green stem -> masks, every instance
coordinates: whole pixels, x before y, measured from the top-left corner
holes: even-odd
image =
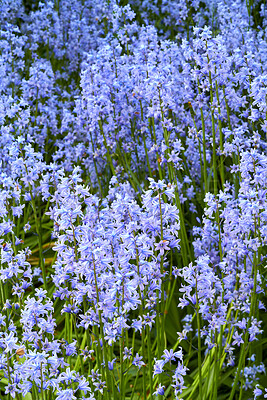
[[[217,166],[216,147],[216,140],[215,121],[213,107],[213,98],[212,83],[211,72],[209,72],[210,93],[211,110],[212,124],[212,131],[213,151],[213,158],[212,156],[213,164],[213,168],[214,188],[214,194],[216,195],[218,190],[217,187],[218,186],[217,179]]]
[[[206,194],[209,190],[207,176],[207,165],[206,150],[206,146],[205,127],[205,123],[204,118],[203,109],[201,106],[200,111],[201,115],[202,133],[202,149],[203,153],[204,175],[204,182],[205,192]],[[201,94],[199,79],[198,78],[197,84],[198,82],[198,93]]]
[[[100,309],[98,309],[98,313],[100,328],[100,334],[101,332],[103,350],[104,360],[105,367],[102,366],[102,370],[103,376],[106,375],[107,386],[108,388],[109,398],[111,398],[110,391],[111,386],[110,381],[110,375],[108,367],[108,360],[106,347],[106,343],[104,337],[104,330],[102,318]],[[101,303],[100,302],[98,286],[98,282],[97,278],[96,267],[94,257],[93,258],[93,267],[95,283],[96,288],[97,304]],[[100,352],[101,350],[100,341],[98,337],[98,351]],[[105,375],[104,373],[105,370]]]
[[[151,343],[151,336],[148,324],[146,328],[147,330],[147,348],[148,352],[149,374],[149,378],[150,394],[150,398],[153,399],[153,378],[152,361]]]
[[[133,400],[135,392],[135,391],[138,381],[140,370],[140,368],[137,372],[136,376],[132,390],[132,391],[131,395],[130,400]]]
[[[218,122],[220,138],[220,153],[221,151],[220,160],[220,171],[222,186],[223,189],[225,181],[224,172],[224,161],[222,153],[223,151],[224,138],[223,137],[221,117],[220,101],[219,96],[218,85],[217,81],[215,81],[216,87],[216,96],[218,104],[218,111],[219,117]]]
[[[198,340],[198,364],[199,384],[199,399],[201,400],[203,399],[202,394],[202,368],[201,349],[201,324],[199,310],[199,305],[197,289],[197,276],[196,279],[196,310],[197,320]]]
[[[33,210],[36,228],[37,237],[38,237],[39,257],[40,263],[41,265],[42,275],[44,283],[45,290],[48,290],[47,282],[46,277],[46,273],[43,255],[42,250],[42,236],[41,227],[38,219],[36,207],[31,185],[29,185],[31,198],[31,202]],[[28,174],[27,170],[26,171]]]
[[[109,163],[110,168],[113,175],[115,175],[115,171],[111,157],[109,147],[108,147],[106,139],[103,128],[102,120],[100,118],[99,123],[99,128],[101,133],[103,137],[103,142],[107,152],[107,159]]]
[[[233,400],[236,390],[239,379],[240,374],[248,349],[247,347],[248,333],[246,333],[244,342],[242,346],[241,355],[240,353],[238,367],[236,373],[233,386],[230,395],[229,400]]]

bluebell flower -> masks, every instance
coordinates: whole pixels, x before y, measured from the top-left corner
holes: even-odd
[[[24,228],[23,228],[25,232],[26,232],[31,229],[31,227],[29,223],[28,223],[26,224],[25,224]]]
[[[62,390],[58,390],[58,391],[57,395],[56,400],[74,400],[78,398],[74,395],[74,391],[71,389],[64,389]]]
[[[235,332],[233,336],[234,341],[233,339],[232,345],[238,344],[236,345],[240,346],[243,342],[244,344],[244,341],[242,337],[242,335],[241,335],[236,332]]]
[[[108,366],[109,370],[113,370],[114,366],[115,361],[116,363],[116,358],[112,359],[114,360],[108,361]]]
[[[160,242],[156,244],[155,249],[155,250],[159,250],[159,254],[162,255],[164,254],[164,251],[170,250],[170,247],[168,247],[169,241],[167,240],[161,240]]]
[[[155,360],[153,375],[153,377],[156,375],[161,374],[163,372],[163,368],[165,364],[165,360]]]
[[[255,399],[260,396],[261,396],[263,392],[262,391],[258,386],[260,385],[256,385],[256,386],[253,392],[254,396],[254,400]]]
[[[123,360],[130,359],[132,356],[132,348],[128,349],[127,347],[124,347],[123,352]]]
[[[139,369],[143,366],[145,365],[145,364],[142,359],[142,355],[141,357],[137,352],[133,359],[132,363],[133,365],[138,367]]]
[[[91,393],[91,389],[88,383],[84,377],[81,377],[78,382],[78,385],[77,390],[79,390],[83,391],[86,396],[87,392]]]
[[[17,344],[18,339],[15,335],[14,332],[11,331],[8,335],[6,332],[4,338],[3,342],[4,346],[4,350],[6,353],[10,352],[14,349],[17,348]]]
[[[160,384],[159,384],[156,390],[156,391],[152,394],[157,396],[160,395],[164,395],[165,391],[165,386],[163,386]]]
[[[15,398],[17,390],[16,384],[10,383],[9,383],[6,388],[5,393],[8,394],[8,393],[13,397],[11,398]]]
[[[68,344],[66,343],[65,347],[64,345],[66,351],[66,355],[69,356],[74,355],[72,354],[77,354],[77,342],[75,339],[72,343]]]
[[[169,352],[166,348],[163,352],[163,357],[166,363],[168,362],[175,361],[176,357],[177,358],[181,360],[182,360],[183,356],[182,351],[182,349],[177,352],[174,352],[172,348]]]

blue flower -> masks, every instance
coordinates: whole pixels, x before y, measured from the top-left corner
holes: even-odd
[[[259,396],[261,396],[263,392],[262,391],[258,386],[260,385],[256,385],[256,386],[253,392],[254,394],[254,400]]]
[[[158,251],[159,249],[159,254],[162,255],[164,254],[164,251],[170,250],[170,247],[168,247],[169,241],[167,240],[161,240],[160,242],[156,244],[155,249],[156,250]]]
[[[132,363],[133,365],[138,367],[139,369],[143,366],[145,365],[145,364],[142,359],[142,355],[141,357],[137,352],[135,356],[133,359]]]
[[[164,395],[165,391],[165,386],[163,386],[160,384],[159,384],[156,390],[156,391],[152,394],[157,396],[160,395]]]
[[[64,389],[62,390],[58,390],[58,391],[57,395],[56,400],[75,400],[76,398],[76,396],[74,396],[74,393],[72,389]]]
[[[182,351],[182,349],[177,352],[174,352],[171,348],[169,352],[166,348],[163,352],[163,357],[166,363],[168,362],[175,361],[176,357],[177,358],[181,360],[182,360],[183,356]]]
[[[14,333],[14,332],[11,331],[10,333],[5,333],[4,338],[2,340],[5,347],[4,351],[7,353],[12,351],[13,349],[17,348],[17,346],[16,344],[18,340]]]
[[[116,363],[116,358],[112,359],[114,360],[108,361],[108,366],[109,370],[113,370],[114,366],[115,361]]]
[[[156,375],[161,374],[163,372],[163,368],[165,364],[165,360],[155,360],[153,375],[153,377]]]

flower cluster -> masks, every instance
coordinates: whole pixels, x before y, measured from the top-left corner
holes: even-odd
[[[265,2],[258,0],[183,1],[179,0],[105,0],[41,1],[3,0],[0,6],[0,393],[1,399],[54,400],[134,399],[138,397],[203,400],[225,397],[232,399],[267,397],[261,374],[265,374],[266,330],[267,168],[266,142],[267,124],[267,48],[266,44],[267,12]]]

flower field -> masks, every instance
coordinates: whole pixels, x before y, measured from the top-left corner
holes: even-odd
[[[267,318],[266,314],[267,230],[267,5],[264,0],[42,0],[0,0],[0,392],[0,400],[251,400],[267,398]]]

